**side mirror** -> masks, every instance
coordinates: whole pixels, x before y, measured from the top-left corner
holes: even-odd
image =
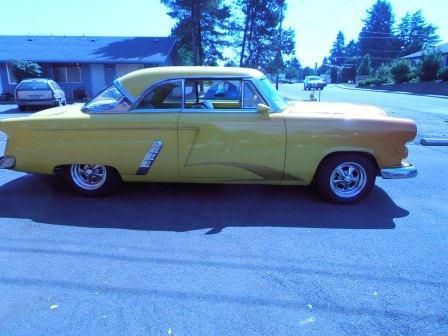
[[[262,119],[269,119],[270,117],[269,115],[271,111],[270,107],[266,105],[262,104],[258,104],[257,109],[257,111],[260,115]]]

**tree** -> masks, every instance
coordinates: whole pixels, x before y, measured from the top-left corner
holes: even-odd
[[[419,67],[419,76],[420,80],[425,81],[429,81],[437,79],[438,74],[443,64],[443,60],[442,55],[438,52],[434,52],[432,53],[423,55],[422,61]]]
[[[345,47],[345,53],[346,57],[354,57],[358,56],[359,51],[358,50],[358,44],[356,41],[352,40],[351,39]]]
[[[372,69],[370,55],[368,54],[366,54],[363,58],[359,67],[357,71],[357,74],[360,76],[370,76],[372,73]]]
[[[12,67],[12,71],[18,82],[26,78],[37,78],[42,76],[42,70],[39,64],[30,61],[22,60],[18,60],[11,63]]]
[[[333,43],[329,58],[331,64],[334,65],[340,65],[344,64],[345,60],[345,39],[344,35],[342,31],[339,31],[337,35],[336,39]]]
[[[399,31],[399,37],[401,44],[401,55],[403,56],[411,54],[425,49],[429,49],[435,46],[440,40],[440,39],[437,33],[437,27],[434,26],[426,22],[421,10],[420,10],[412,14],[407,13],[402,19],[398,27]]]
[[[410,63],[406,60],[398,60],[392,64],[391,69],[390,67],[390,72],[395,83],[402,83],[410,81],[412,78],[412,68]]]
[[[291,29],[282,29],[282,23],[287,9],[285,0],[238,0],[236,7],[238,15],[234,15],[234,20],[232,24],[235,28],[236,34],[234,34],[234,46],[239,52],[239,62],[240,66],[259,68],[271,73],[277,68],[282,66],[282,60],[284,56],[293,55],[295,48],[295,32]]]
[[[303,68],[302,75],[303,79],[304,78],[307,76],[315,75],[314,74],[314,69],[311,68],[307,66],[308,67]]]
[[[350,57],[345,60],[345,63],[343,68],[341,74],[340,78],[341,82],[355,81],[356,79],[357,70],[358,62],[358,58],[356,57]]]
[[[324,58],[321,65],[318,69],[318,75],[327,74],[331,73],[330,72],[330,65],[327,57],[324,57]]]
[[[299,79],[301,69],[301,65],[299,61],[296,57],[293,57],[293,58],[285,63],[285,78],[290,80],[293,79]]]
[[[225,0],[161,0],[161,2],[170,9],[168,15],[177,21],[171,32],[171,35],[177,37],[180,54],[179,58],[181,62],[190,62],[195,65],[214,65],[219,60],[223,60],[222,49],[230,44],[227,38],[229,27],[230,7],[224,4]]]
[[[364,21],[364,25],[358,39],[358,43],[360,56],[370,55],[371,57],[372,66],[376,69],[380,64],[395,58],[399,55],[400,49],[400,42],[394,34],[393,27],[395,22],[391,4],[386,0],[377,0],[371,8],[367,11],[367,15]]]

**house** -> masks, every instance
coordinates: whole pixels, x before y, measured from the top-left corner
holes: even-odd
[[[95,95],[111,83],[116,78],[132,71],[143,68],[173,65],[177,65],[176,38],[168,37],[116,37],[94,36],[0,36],[0,93],[14,93],[17,82],[11,69],[11,62],[15,60],[26,60],[39,63],[42,68],[44,77],[51,78],[58,82],[65,92],[68,99],[86,98]]]
[[[433,50],[438,51],[439,51],[444,59],[444,67],[448,69],[448,42],[444,44],[440,45]],[[423,56],[428,51],[420,51],[403,57],[400,59],[406,59],[416,64],[418,64],[421,60]]]

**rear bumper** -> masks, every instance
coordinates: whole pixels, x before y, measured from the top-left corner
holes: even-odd
[[[401,167],[387,168],[379,170],[382,177],[382,178],[387,179],[404,179],[416,177],[418,175],[418,171],[417,170],[414,166],[407,163],[402,163]]]
[[[11,156],[4,156],[0,157],[0,169],[9,169],[14,168],[15,164],[15,157]]]
[[[18,100],[16,101],[17,105],[22,106],[55,106],[59,105],[59,101],[55,99],[46,99],[44,100]]]

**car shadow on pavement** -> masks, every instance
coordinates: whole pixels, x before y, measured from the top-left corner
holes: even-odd
[[[309,228],[354,229],[395,229],[394,219],[407,216],[410,212],[397,206],[381,188],[375,187],[371,194],[363,201],[354,205],[336,205],[327,203],[318,198],[310,188],[277,186],[245,185],[167,184],[127,183],[113,195],[102,198],[86,198],[75,195],[66,189],[61,180],[49,176],[27,175],[8,182],[0,187],[0,218],[30,219],[35,222],[59,225],[99,228],[115,228],[137,230],[182,232],[191,230],[208,229],[208,234],[218,233],[226,227],[286,227]]]

